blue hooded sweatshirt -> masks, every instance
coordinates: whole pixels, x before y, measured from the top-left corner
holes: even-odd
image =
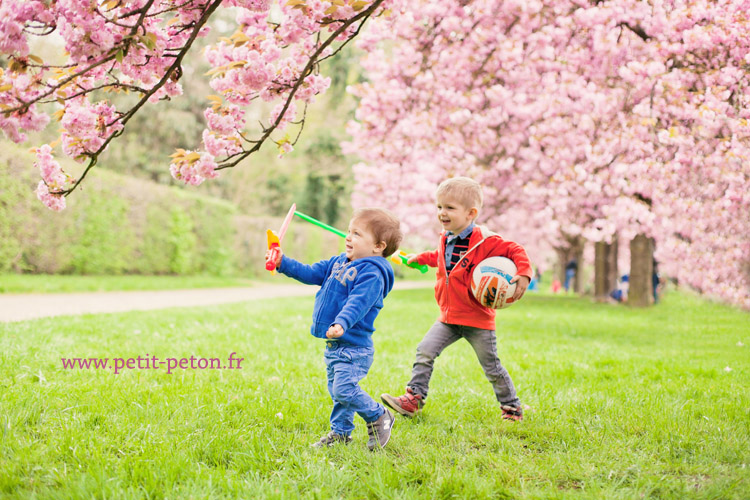
[[[303,283],[322,286],[316,294],[312,320],[311,334],[316,337],[325,339],[327,330],[334,324],[340,324],[344,330],[343,336],[333,340],[358,346],[373,347],[372,335],[375,330],[373,323],[383,305],[383,300],[392,289],[394,281],[393,269],[384,257],[367,257],[350,261],[344,253],[311,265],[306,265],[284,255],[278,271]]]

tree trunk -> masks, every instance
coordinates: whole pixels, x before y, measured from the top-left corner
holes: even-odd
[[[555,250],[557,257],[557,263],[554,274],[557,280],[561,283],[563,283],[565,279],[565,267],[569,259],[567,249],[555,248]]]
[[[619,240],[617,235],[615,235],[612,242],[609,247],[609,252],[607,257],[608,261],[609,282],[611,285],[610,291],[616,287],[619,276],[618,268],[619,246]]]
[[[599,302],[605,302],[612,287],[609,280],[611,275],[609,271],[608,248],[610,245],[605,242],[595,242],[594,289],[594,299]]]
[[[597,242],[595,245],[595,275],[594,284],[595,300],[601,302],[606,301],[611,291],[615,288],[617,281],[617,267],[618,245],[616,237],[611,244],[604,242]]]
[[[653,304],[653,287],[652,283],[653,265],[653,242],[643,234],[639,234],[630,242],[631,260],[631,265],[629,281],[628,304],[635,307],[645,307]]]

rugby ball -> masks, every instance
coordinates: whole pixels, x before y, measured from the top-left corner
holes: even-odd
[[[516,284],[510,282],[517,272],[517,268],[513,261],[505,257],[490,257],[480,262],[473,271],[471,286],[472,292],[477,301],[484,306],[495,309],[507,308],[515,303],[512,299],[516,289]]]

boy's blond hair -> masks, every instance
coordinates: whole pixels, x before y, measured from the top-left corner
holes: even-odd
[[[373,235],[376,243],[385,242],[386,246],[383,252],[383,257],[388,257],[394,253],[399,247],[403,236],[400,226],[400,221],[394,214],[387,210],[376,208],[363,208],[354,211],[351,218],[352,221],[356,220],[361,222]]]
[[[455,177],[444,180],[437,188],[436,195],[439,198],[444,196],[448,196],[456,199],[460,204],[469,209],[474,208],[478,211],[482,208],[483,200],[482,188],[479,183],[468,177]]]

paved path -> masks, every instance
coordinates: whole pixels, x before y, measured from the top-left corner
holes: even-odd
[[[0,322],[11,322],[51,316],[106,313],[159,309],[175,307],[190,307],[241,302],[269,298],[301,296],[312,296],[319,287],[296,284],[287,285],[262,285],[253,287],[152,291],[97,292],[42,294],[0,294]],[[429,281],[397,281],[394,288],[398,290],[430,287],[434,284]]]

